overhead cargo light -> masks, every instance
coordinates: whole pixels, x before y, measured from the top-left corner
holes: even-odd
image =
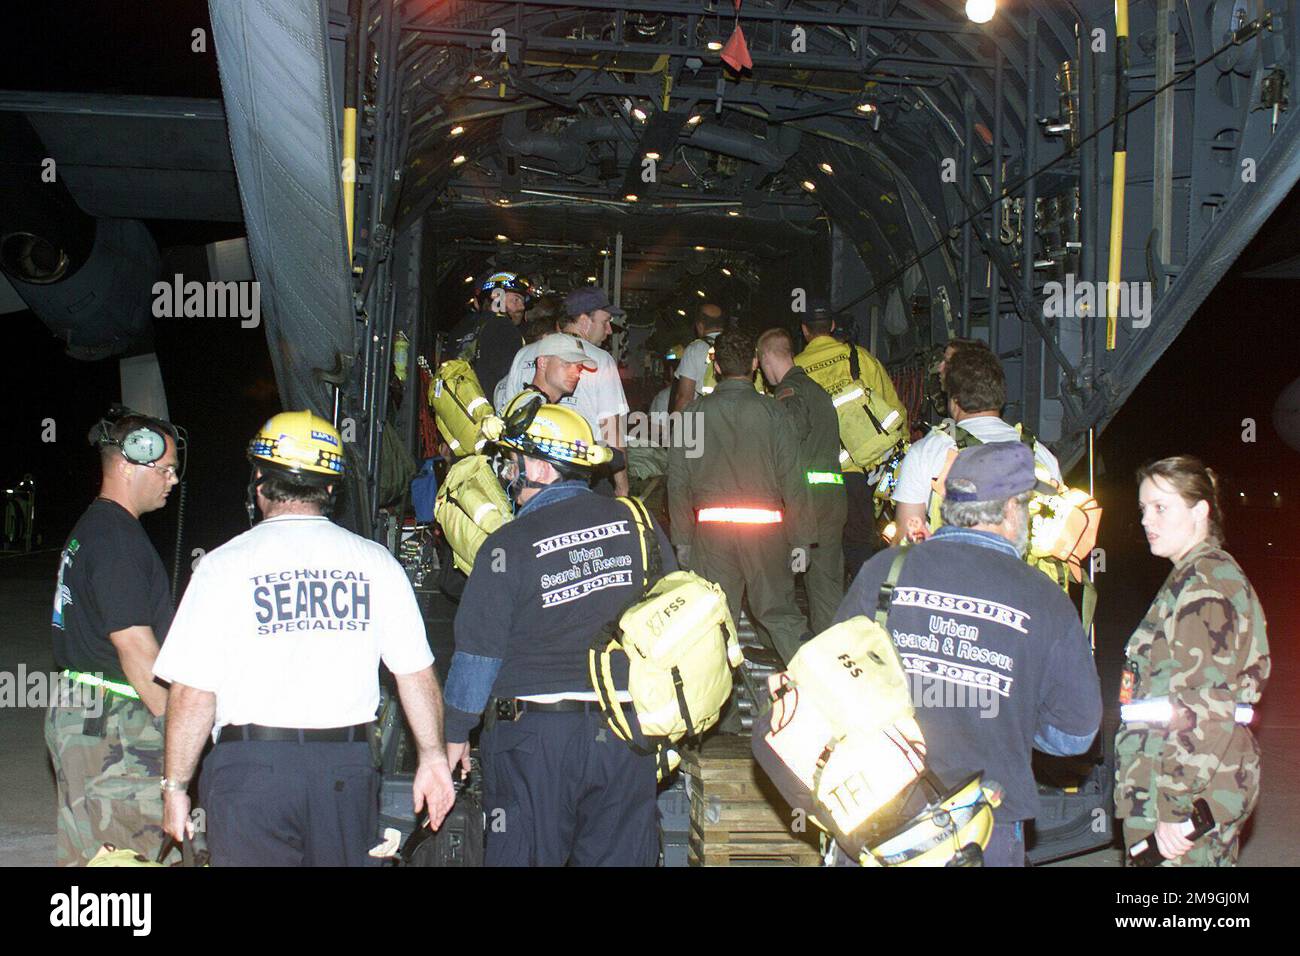
[[[462,164],[466,161],[467,157],[463,154],[458,154],[452,158],[452,165],[458,165]]]
[[[702,298],[706,298],[706,293],[702,290],[696,290],[696,294],[700,297]]]
[[[645,111],[639,107],[634,107],[631,112],[636,120],[643,123],[647,121],[648,117]]]
[[[508,242],[509,240],[507,236],[498,233],[495,237],[496,241],[501,242]]]
[[[601,249],[600,251],[600,255],[603,256],[607,256],[610,254],[608,249]]]
[[[482,82],[484,78],[481,74],[476,74],[471,77],[470,82],[476,84]]]
[[[977,23],[985,23],[991,20],[996,11],[996,0],[966,0],[965,7],[966,14],[971,21]]]
[[[816,184],[810,180],[805,180],[801,182],[802,188],[806,191],[811,193],[816,191]]]
[[[819,170],[828,175],[833,175],[834,173],[833,167],[829,163],[823,162],[818,165]]]
[[[691,126],[695,126],[702,122],[703,118],[703,115],[698,113],[691,116],[687,121],[687,125]]]
[[[597,277],[593,275],[587,277],[587,282],[593,284],[597,282]]]
[[[876,112],[877,108],[875,104],[871,102],[864,101],[855,107],[856,111],[868,115]]]
[[[454,137],[462,135],[465,131],[465,127],[462,125],[453,126],[449,131],[449,136]]]
[[[646,158],[657,161],[661,158],[661,154],[656,151],[648,151],[644,154]]]
[[[707,49],[714,52],[722,51],[724,45],[719,41],[714,40],[707,43]]]
[[[625,200],[630,203],[637,202],[639,198],[637,194],[631,193],[625,195]]]
[[[727,210],[727,215],[733,217],[740,217],[740,211],[733,209]]]
[[[694,251],[701,252],[705,251],[706,247],[702,245],[694,245]]]
[[[465,283],[471,283],[475,280],[473,275],[468,275],[464,278]]]
[[[681,309],[677,309],[677,314],[680,316],[685,317],[687,313],[686,312],[685,310]]]
[[[725,276],[730,277],[732,274],[731,270],[723,266],[720,271]]]

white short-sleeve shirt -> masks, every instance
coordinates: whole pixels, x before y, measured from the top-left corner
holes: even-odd
[[[581,338],[577,339],[591,363],[596,365],[595,371],[583,371],[574,393],[561,399],[560,404],[572,407],[586,418],[598,440],[603,436],[599,422],[604,419],[627,414],[629,410],[616,360],[607,351]],[[494,405],[500,415],[511,400],[535,378],[539,342],[526,345],[517,352],[509,372],[503,380],[507,387],[503,390],[499,387],[494,394]]]
[[[215,731],[228,723],[311,729],[349,726],[374,720],[380,704],[378,670],[380,660],[395,674],[417,673],[434,663],[420,611],[403,567],[382,546],[339,527],[323,516],[286,515],[269,519],[201,558],[154,665],[155,676],[216,694]]]
[[[956,441],[943,431],[936,429],[911,446],[899,468],[899,478],[892,497],[895,502],[928,505],[930,496],[931,483],[943,469],[949,451],[956,446]],[[958,426],[983,443],[1019,441],[1020,435],[1015,428],[996,416],[978,416],[963,420]],[[1047,468],[1056,481],[1062,480],[1057,458],[1040,442],[1034,442],[1035,459]]]
[[[675,378],[688,378],[695,382],[697,390],[703,381],[708,365],[708,355],[714,341],[719,333],[714,332],[703,338],[696,339],[689,344],[684,351],[675,374]]]

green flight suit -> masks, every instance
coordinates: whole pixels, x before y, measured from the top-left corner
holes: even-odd
[[[1121,724],[1116,740],[1115,814],[1123,821],[1128,844],[1151,834],[1157,821],[1175,823],[1189,819],[1194,799],[1205,798],[1218,825],[1183,856],[1162,866],[1233,866],[1237,860],[1239,832],[1258,802],[1260,786],[1260,749],[1248,725],[1234,720],[1237,704],[1257,704],[1271,668],[1264,613],[1251,584],[1235,560],[1213,541],[1204,541],[1178,561],[1126,647],[1129,692],[1133,701],[1167,699],[1175,706],[1171,722],[1132,721]]]
[[[809,553],[804,580],[809,602],[809,618],[814,634],[828,628],[844,596],[844,565],[843,536],[848,506],[839,459],[840,446],[838,417],[831,396],[801,368],[795,364],[774,389],[778,404],[789,412],[800,442],[800,465],[806,477],[817,526],[816,542]]]
[[[785,662],[790,660],[809,630],[795,602],[791,547],[808,548],[817,536],[806,477],[800,467],[799,442],[787,412],[772,399],[756,392],[749,378],[721,380],[712,393],[689,404],[683,414],[700,416],[695,426],[699,441],[692,449],[677,444],[669,450],[668,489],[672,544],[690,547],[690,569],[724,588],[734,620],[739,618],[742,598],[747,598],[750,612],[759,632]],[[696,521],[701,508],[747,508],[781,512],[781,522],[768,524]]]

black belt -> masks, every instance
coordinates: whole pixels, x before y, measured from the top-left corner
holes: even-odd
[[[237,725],[227,725],[221,728],[217,743],[245,741],[266,741],[303,743],[326,742],[367,742],[374,723],[370,722],[345,727],[312,729],[271,727],[253,724]]]
[[[515,698],[493,698],[490,703],[489,710],[497,720],[514,721],[527,712],[550,713],[577,712],[602,712],[600,702],[594,701],[567,699],[551,702],[540,702]],[[622,702],[624,707],[631,707],[630,702]]]

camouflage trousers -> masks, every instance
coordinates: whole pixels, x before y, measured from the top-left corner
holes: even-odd
[[[163,766],[163,720],[152,715],[143,703],[110,693],[102,695],[93,706],[59,706],[59,700],[49,709],[44,732],[57,782],[58,814],[57,864],[62,865],[85,865],[104,843],[133,850],[153,861],[166,838],[161,827],[163,804],[159,785]]]
[[[1240,830],[1245,818],[1225,827],[1216,827],[1206,834],[1194,841],[1192,849],[1182,856],[1172,860],[1165,859],[1160,865],[1166,867],[1227,867],[1236,866],[1239,853],[1239,838]],[[1124,846],[1129,847],[1154,833],[1154,821],[1141,818],[1128,818],[1123,821]]]

